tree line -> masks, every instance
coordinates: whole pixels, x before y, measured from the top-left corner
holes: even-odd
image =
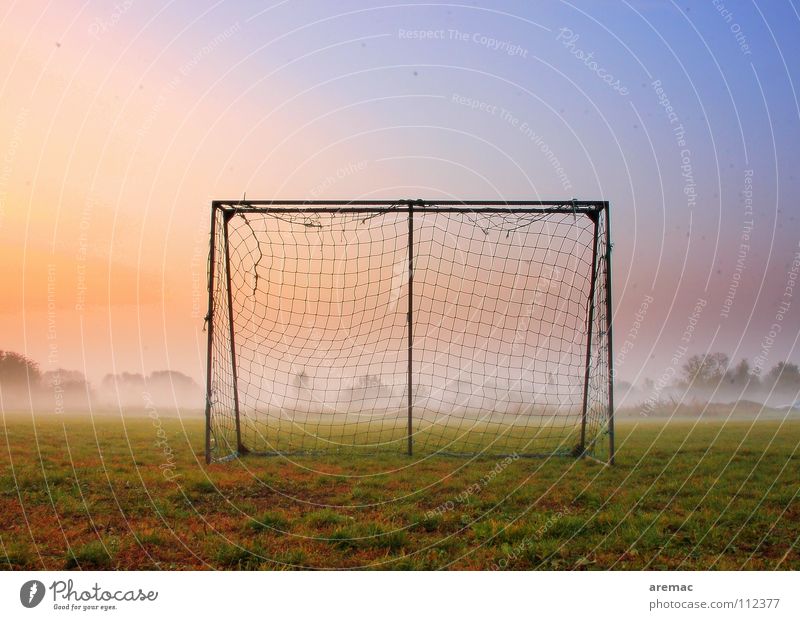
[[[633,401],[641,398],[659,400],[679,394],[684,394],[700,400],[711,401],[752,400],[766,402],[775,405],[793,405],[800,397],[800,367],[796,364],[786,361],[778,362],[766,372],[752,366],[746,358],[733,363],[727,354],[718,352],[699,355],[694,355],[688,358],[671,384],[667,386],[659,386],[653,379],[644,379],[642,386],[634,386],[626,382],[620,382],[617,387]]]
[[[107,407],[142,408],[150,404],[161,407],[199,408],[203,406],[202,390],[192,378],[180,372],[169,370],[154,371],[146,375],[126,372],[106,375],[96,387],[79,371],[63,369],[43,371],[37,362],[20,353],[0,350],[0,391],[4,409],[26,408],[33,406],[38,409],[59,411],[84,410],[89,406],[101,408]]]

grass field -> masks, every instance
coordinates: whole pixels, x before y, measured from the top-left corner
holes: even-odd
[[[485,456],[514,454],[519,456],[570,455],[580,452],[581,425],[579,416],[533,415],[495,416],[491,420],[482,419],[479,412],[471,416],[414,416],[413,452],[415,456],[430,455],[470,456],[480,453]],[[304,414],[291,419],[263,416],[245,418],[241,430],[242,442],[251,454],[320,455],[337,453],[350,455],[354,458],[371,457],[381,453],[398,454],[406,453],[408,442],[406,410],[400,414],[367,422],[341,416],[338,424],[310,420]],[[587,451],[601,460],[608,460],[608,439],[596,417],[592,416],[586,426]],[[215,428],[214,436],[220,445],[214,456],[218,461],[236,452],[236,432],[233,419]],[[378,472],[385,469],[376,463]]]
[[[432,457],[417,461],[402,455],[312,458],[249,457],[208,467],[202,462],[203,423],[198,419],[83,417],[26,416],[5,414],[0,441],[0,565],[10,569],[190,569],[376,568],[397,569],[800,569],[800,422],[621,422],[618,426],[618,465],[608,468],[590,460]]]

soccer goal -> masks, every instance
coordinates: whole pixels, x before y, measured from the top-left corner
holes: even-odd
[[[391,452],[418,455],[588,456],[614,462],[609,205],[600,201],[241,201],[212,202],[207,315],[206,458],[208,462],[247,454],[284,455]]]

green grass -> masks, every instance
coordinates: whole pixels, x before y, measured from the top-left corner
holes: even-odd
[[[257,516],[249,525],[254,531],[265,531],[286,532],[290,526],[288,520],[284,514],[276,511],[268,511]]]
[[[345,523],[352,518],[331,509],[326,508],[321,510],[313,511],[307,514],[304,520],[311,528],[320,529],[329,526]]]
[[[73,569],[77,568],[85,570],[93,570],[114,568],[113,549],[103,541],[97,540],[92,541],[81,545],[68,551],[64,568],[69,569]]]
[[[617,464],[610,468],[594,461],[566,458],[513,460],[487,481],[499,458],[409,457],[402,454],[254,457],[206,466],[203,460],[203,423],[198,418],[159,420],[167,441],[163,442],[149,418],[58,417],[7,415],[0,429],[0,564],[5,569],[286,569],[299,568],[484,569],[800,569],[800,422],[619,422]]]
[[[580,414],[568,415],[555,411],[535,410],[524,415],[498,414],[488,416],[484,411],[461,412],[456,425],[446,416],[425,411],[417,412],[414,423],[414,452],[419,456],[445,453],[455,455],[476,453],[535,455],[556,453],[568,456],[578,449],[581,433]],[[244,443],[252,453],[276,453],[299,455],[340,454],[344,456],[374,456],[382,454],[393,455],[405,453],[407,448],[406,417],[386,417],[377,422],[360,422],[342,414],[329,414],[336,422],[321,419],[319,415],[298,412],[295,419],[290,421],[269,412],[260,412],[245,418],[240,433]],[[220,444],[219,457],[227,456],[237,442],[236,427],[227,419],[215,428],[215,437]],[[600,422],[592,415],[586,429],[590,439],[598,433]]]

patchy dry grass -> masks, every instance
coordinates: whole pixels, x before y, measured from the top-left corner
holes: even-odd
[[[240,569],[330,568],[457,569],[641,569],[741,569],[800,568],[800,422],[621,423],[618,430],[618,463],[613,469],[585,459],[517,459],[486,482],[486,476],[500,461],[490,458],[466,459],[437,457],[414,460],[402,455],[284,459],[252,457],[206,467],[202,460],[203,428],[201,420],[160,420],[166,444],[149,418],[36,417],[8,414],[0,431],[0,565],[12,569],[178,569],[201,568]]]

